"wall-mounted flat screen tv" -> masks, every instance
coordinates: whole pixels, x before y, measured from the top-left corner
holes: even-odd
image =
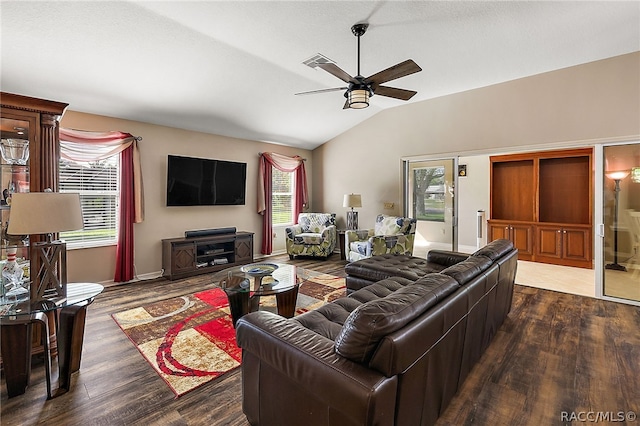
[[[168,155],[167,173],[167,206],[229,205],[245,205],[246,176],[246,163]]]

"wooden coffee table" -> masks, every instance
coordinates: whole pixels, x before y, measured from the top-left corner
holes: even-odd
[[[250,312],[258,311],[260,297],[274,295],[276,299],[277,313],[282,316],[289,318],[294,317],[299,286],[314,276],[320,275],[320,273],[288,264],[263,263],[252,264],[232,267],[221,271],[213,275],[212,280],[214,285],[220,287],[227,295],[234,327],[238,319]]]

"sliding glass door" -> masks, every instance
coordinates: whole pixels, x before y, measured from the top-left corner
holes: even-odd
[[[640,143],[607,146],[603,147],[602,202],[602,224],[599,233],[602,240],[602,249],[600,269],[602,273],[602,294],[606,296],[640,302]]]
[[[406,161],[404,165],[405,175],[405,215],[417,219],[417,229],[413,256],[425,257],[427,252],[432,249],[454,250],[456,246],[455,217],[455,172],[455,159],[450,159],[419,161]]]

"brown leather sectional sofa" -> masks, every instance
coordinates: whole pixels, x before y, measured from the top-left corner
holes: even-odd
[[[345,297],[292,319],[286,319],[266,311],[250,313],[238,321],[236,331],[237,341],[242,350],[243,410],[251,425],[430,425],[436,421],[491,341],[510,310],[517,264],[517,251],[509,240],[496,240],[468,257],[459,254],[437,257],[441,261],[447,257],[450,264],[437,272],[425,273],[415,280],[405,277],[391,276],[365,286]]]

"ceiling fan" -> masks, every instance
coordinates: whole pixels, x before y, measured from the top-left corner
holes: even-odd
[[[369,99],[373,94],[407,101],[417,93],[416,91],[383,86],[381,84],[418,72],[422,70],[413,60],[409,59],[370,76],[365,78],[360,73],[360,37],[364,35],[369,25],[366,23],[359,23],[351,27],[352,33],[358,38],[357,49],[357,74],[354,78],[333,63],[319,63],[317,66],[330,73],[349,85],[345,87],[332,88],[298,93],[295,95],[303,95],[345,90],[344,95],[347,99],[342,109],[352,108],[357,109],[369,107]]]

